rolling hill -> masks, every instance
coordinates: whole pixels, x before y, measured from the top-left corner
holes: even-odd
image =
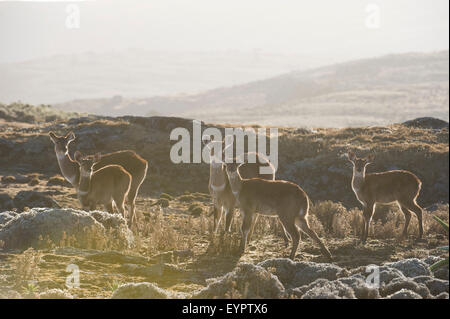
[[[182,93],[192,94],[224,86],[228,86],[269,77],[315,63],[313,58],[308,59],[295,55],[272,54],[263,52],[214,51],[208,52],[171,52],[130,49],[108,52],[88,52],[80,54],[50,56],[21,62],[0,64],[0,103],[10,103],[19,101],[32,104],[54,104],[76,99],[91,99],[118,96],[145,98],[153,96],[163,96]],[[113,114],[107,105],[103,109],[95,110],[100,113]]]
[[[449,51],[431,53],[413,53],[383,56],[378,58],[358,60],[304,71],[292,72],[268,79],[230,87],[224,87],[193,95],[159,96],[147,98],[125,98],[120,96],[87,100],[81,99],[59,104],[56,107],[66,110],[118,116],[123,115],[172,115],[195,118],[208,122],[242,124],[257,123],[263,125],[305,127],[339,127],[388,124],[403,121],[416,117],[431,116],[448,121],[449,71]]]

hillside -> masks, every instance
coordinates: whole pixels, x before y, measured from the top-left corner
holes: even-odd
[[[35,106],[27,104],[19,103],[12,103],[7,105],[0,103],[0,122],[15,122],[32,124],[37,123],[47,122],[62,121],[67,120],[71,118],[77,118],[83,115],[87,117],[87,114],[82,114],[74,112],[65,112],[54,108],[49,105],[45,105]]]
[[[352,171],[349,163],[343,155],[351,148],[361,154],[376,153],[376,160],[369,170],[378,171],[399,168],[411,170],[419,176],[424,183],[422,195],[418,200],[426,206],[439,202],[448,202],[449,191],[448,123],[442,125],[438,120],[426,122],[408,122],[408,125],[396,124],[387,126],[312,130],[285,128],[279,130],[279,166],[277,177],[301,184],[313,200],[330,200],[342,202],[346,207],[354,207],[359,205],[350,187],[350,183]],[[164,117],[120,117],[116,118],[95,116],[88,117],[74,117],[68,120],[45,122],[26,127],[8,122],[0,126],[0,164],[4,175],[38,173],[48,176],[59,174],[59,169],[48,133],[50,130],[63,135],[72,130],[77,136],[77,142],[70,145],[72,154],[77,149],[89,153],[100,151],[104,153],[122,149],[130,149],[135,150],[150,162],[150,170],[142,189],[146,195],[156,195],[162,192],[180,195],[186,191],[207,193],[208,176],[209,172],[207,164],[173,164],[169,157],[171,145],[176,142],[169,142],[169,134],[174,127],[183,127],[192,133],[192,121],[187,119]],[[214,125],[223,131],[225,125]],[[203,129],[212,125],[204,124]]]
[[[249,247],[244,254],[239,254],[240,220],[237,213],[232,223],[231,233],[213,232],[213,219],[208,214],[211,202],[207,187],[209,170],[208,164],[173,164],[169,158],[170,147],[169,134],[174,127],[184,127],[192,131],[192,121],[181,118],[157,117],[71,117],[60,111],[63,120],[49,120],[45,114],[55,112],[50,108],[15,105],[14,109],[26,111],[0,120],[0,298],[323,298],[448,298],[448,268],[442,268],[432,273],[429,269],[430,264],[443,260],[447,253],[436,248],[448,244],[448,234],[431,216],[438,216],[448,222],[449,178],[449,138],[448,123],[431,118],[419,119],[387,126],[313,130],[286,128],[280,130],[278,178],[293,181],[302,186],[311,198],[310,225],[325,243],[334,257],[332,263],[325,259],[313,241],[303,236],[294,262],[285,258],[290,251],[281,238],[282,229],[275,218],[259,217]],[[71,129],[78,137],[70,146],[70,153],[79,150],[88,153],[133,149],[149,161],[150,167],[137,201],[138,224],[129,228],[123,218],[117,214],[81,211],[75,191],[61,176],[52,144],[48,136],[50,130],[64,135]],[[405,219],[396,206],[377,206],[368,242],[363,246],[359,241],[362,223],[362,211],[350,187],[352,169],[344,155],[350,148],[362,156],[371,152],[376,156],[375,163],[369,168],[370,172],[399,168],[411,170],[424,181],[419,201],[424,208],[425,240],[415,241],[418,229],[416,218],[412,219],[407,239],[398,239]],[[364,282],[367,275],[365,265],[381,265],[382,286],[378,289],[368,289]],[[66,287],[67,268],[69,264],[78,266],[83,276],[79,288]],[[37,110],[44,112],[34,122],[30,122],[29,114],[37,114]],[[161,206],[152,206],[156,199],[161,200]]]
[[[219,51],[203,52],[171,52],[131,49],[121,51],[60,55],[20,62],[0,64],[0,102],[9,103],[19,100],[30,104],[54,104],[76,99],[91,99],[118,96],[145,98],[155,96],[166,96],[176,94],[192,94],[224,86],[234,85],[269,77],[308,65],[297,55],[285,55],[260,52]],[[112,116],[114,110],[102,108],[96,109],[92,102],[87,109],[77,109],[82,112],[88,111]]]
[[[449,93],[449,51],[425,54],[415,53],[385,56],[378,58],[353,61],[306,71],[293,72],[264,80],[235,86],[216,89],[195,95],[161,96],[146,98],[131,98],[117,97],[86,100],[82,99],[56,105],[63,110],[82,111],[92,110],[95,114],[112,115],[166,115],[195,118],[208,122],[242,124],[252,124],[301,127],[340,127],[374,125],[401,122],[415,117],[431,116],[448,121]]]

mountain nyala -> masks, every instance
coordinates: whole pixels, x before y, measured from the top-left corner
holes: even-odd
[[[240,248],[242,253],[245,251],[247,245],[249,233],[253,217],[256,214],[278,217],[287,236],[292,239],[292,249],[289,258],[294,259],[299,244],[300,236],[300,229],[315,241],[319,246],[324,256],[329,260],[333,257],[327,248],[308,224],[309,198],[302,188],[295,184],[287,181],[279,180],[267,180],[259,178],[243,179],[239,174],[238,169],[241,164],[237,163],[227,164],[225,166],[232,191],[238,201],[243,218],[241,227],[242,239]]]

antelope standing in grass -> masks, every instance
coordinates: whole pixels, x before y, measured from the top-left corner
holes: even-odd
[[[316,234],[308,225],[309,200],[307,195],[302,188],[295,184],[287,181],[277,180],[267,180],[258,178],[244,179],[239,175],[238,169],[241,164],[235,163],[230,164],[224,164],[231,188],[239,204],[243,218],[241,230],[242,234],[242,239],[240,249],[243,254],[247,245],[248,237],[252,221],[256,213],[271,216],[278,216],[283,226],[285,233],[289,234],[293,242],[290,257],[293,261],[299,244],[300,236],[300,231],[298,227],[310,237],[319,245],[323,255],[330,259],[332,258],[329,251]]]
[[[105,166],[114,164],[122,166],[132,177],[131,186],[127,198],[130,207],[129,212],[134,219],[135,213],[135,203],[138,191],[146,176],[148,167],[148,162],[133,151],[126,150],[107,154],[103,154],[100,161],[95,163],[94,170],[95,171]],[[78,188],[80,177],[80,172],[79,165],[70,157],[68,148],[69,144],[75,140],[75,135],[72,131],[65,136],[58,136],[54,133],[50,131],[49,135],[55,146],[55,151],[61,172],[64,177],[73,187]]]
[[[346,155],[353,165],[352,188],[357,198],[363,206],[364,225],[363,228],[362,242],[365,243],[368,237],[370,222],[374,213],[376,204],[379,203],[386,204],[396,202],[405,216],[405,223],[402,235],[402,239],[407,236],[407,231],[410,221],[412,212],[417,216],[419,225],[419,234],[418,239],[422,239],[423,233],[422,208],[418,205],[416,201],[421,189],[421,182],[419,178],[411,172],[404,170],[394,170],[385,172],[366,174],[366,167],[374,161],[374,156],[370,155],[365,158],[358,158],[352,151]]]
[[[117,208],[126,220],[127,218],[125,207],[125,199],[129,192],[131,185],[132,177],[122,166],[116,165],[108,165],[94,171],[94,166],[102,159],[99,153],[91,157],[83,157],[79,151],[75,151],[74,157],[76,162],[79,166],[80,176],[80,181],[77,190],[78,197],[84,209],[89,210],[95,210],[98,204],[103,204],[108,212],[113,213],[113,201]],[[130,226],[132,222],[133,214],[129,218]]]
[[[217,232],[219,225],[224,214],[225,216],[225,231],[229,232],[230,230],[236,204],[236,200],[231,189],[223,164],[223,154],[214,154],[214,143],[220,143],[223,147],[223,142],[214,141],[207,144],[206,145],[210,153],[210,175],[208,188],[213,199],[214,231]],[[268,160],[260,154],[255,153],[256,163],[251,163],[245,162],[239,169],[239,173],[245,178],[259,177],[265,179],[273,180],[275,177],[275,170]],[[272,174],[261,174],[259,170],[260,166],[271,166]]]

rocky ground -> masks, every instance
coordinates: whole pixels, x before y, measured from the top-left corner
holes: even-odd
[[[45,209],[32,209],[22,213],[8,212],[0,213],[0,239],[4,248],[0,251],[0,296],[13,298],[188,298],[448,298],[448,267],[432,273],[428,268],[430,264],[444,258],[446,254],[437,248],[449,242],[443,233],[433,234],[434,225],[427,223],[425,241],[416,244],[413,236],[404,241],[397,240],[399,232],[385,239],[374,233],[365,246],[353,235],[343,238],[327,235],[324,240],[335,258],[332,263],[327,263],[314,243],[305,236],[300,245],[295,262],[288,260],[289,248],[285,248],[281,238],[279,226],[270,219],[259,219],[252,242],[243,256],[236,254],[239,241],[237,217],[233,224],[233,235],[211,235],[212,220],[204,215],[208,205],[206,201],[195,204],[204,211],[198,216],[192,212],[191,204],[179,198],[171,200],[169,207],[148,207],[151,202],[141,197],[138,210],[146,212],[140,216],[142,227],[129,231],[122,217],[101,212],[91,213],[70,209],[49,208]],[[371,274],[366,269],[366,265],[380,265],[380,288],[368,288],[365,279]],[[80,269],[80,288],[67,289],[67,267],[74,264]],[[448,205],[441,214],[448,214]],[[417,231],[415,223],[412,233]]]
[[[170,148],[168,135],[173,127],[190,127],[192,122],[182,119],[160,118],[76,118],[62,122],[51,121],[31,124],[17,121],[18,117],[0,122],[0,298],[129,298],[243,298],[448,298],[448,267],[432,273],[427,269],[430,264],[446,257],[446,252],[437,248],[448,244],[448,235],[431,216],[436,215],[448,222],[448,124],[428,119],[384,127],[315,130],[281,129],[279,144],[280,159],[278,177],[299,183],[312,198],[311,225],[329,248],[334,257],[333,263],[326,263],[317,246],[307,236],[303,237],[294,262],[284,259],[289,253],[280,236],[281,230],[276,220],[260,217],[252,240],[245,254],[237,255],[239,218],[237,213],[232,226],[232,234],[212,233],[212,217],[207,217],[211,201],[207,192],[208,168],[206,164],[188,165],[174,165],[167,158]],[[63,133],[73,130],[78,137],[70,150],[80,149],[89,154],[99,149],[105,152],[128,148],[136,150],[150,162],[150,170],[137,201],[139,225],[129,230],[121,217],[100,212],[90,213],[81,211],[74,191],[60,175],[52,145],[47,135],[49,131]],[[361,227],[361,212],[350,188],[351,169],[342,154],[351,148],[362,155],[372,152],[377,154],[377,162],[370,170],[375,171],[396,168],[410,169],[424,181],[419,203],[425,208],[425,240],[416,243],[417,223],[414,217],[410,227],[410,237],[403,241],[398,238],[404,222],[403,216],[396,207],[380,207],[376,213],[368,242],[362,246],[358,239]],[[380,287],[371,288],[364,283],[368,275],[365,267],[372,264],[380,266]],[[76,265],[80,272],[80,287],[68,289],[66,283],[68,265]],[[161,200],[162,206],[150,206],[157,200]]]

